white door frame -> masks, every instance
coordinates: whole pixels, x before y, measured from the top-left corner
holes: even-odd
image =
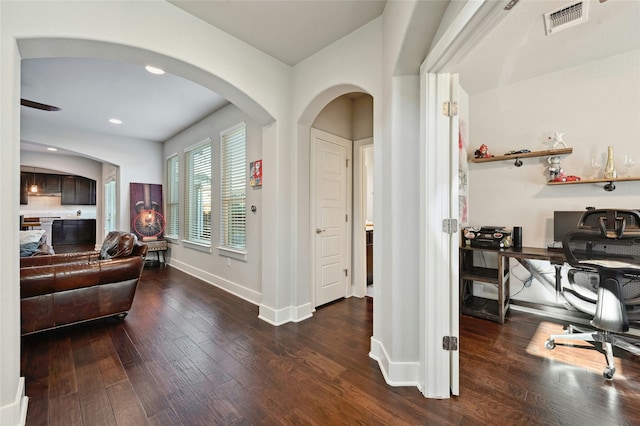
[[[366,257],[366,226],[367,191],[365,191],[366,173],[364,152],[366,148],[373,147],[373,138],[367,138],[354,141],[353,156],[353,263],[353,280],[352,284],[354,297],[365,297],[367,284]]]
[[[346,212],[347,210],[345,252],[346,257],[344,266],[348,269],[347,281],[344,297],[351,297],[353,293],[352,249],[353,233],[352,229],[353,225],[353,180],[352,175],[353,163],[352,165],[353,142],[344,138],[311,127],[310,132],[310,222],[309,236],[311,258],[310,267],[310,280],[311,286],[310,291],[313,310],[315,311],[316,303],[316,271],[317,263],[316,236],[316,228],[320,228],[316,222],[316,201],[315,196],[317,159],[316,156],[315,142],[316,138],[321,138],[329,141],[333,140],[349,141],[349,147],[347,150],[349,166],[349,171],[346,176],[347,200]]]

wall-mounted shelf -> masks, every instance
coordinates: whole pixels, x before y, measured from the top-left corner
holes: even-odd
[[[524,153],[505,155],[483,158],[471,158],[470,161],[474,163],[481,163],[499,161],[515,160],[516,167],[520,167],[522,163],[521,159],[525,158],[540,157],[546,157],[564,155],[571,154],[574,148],[562,148],[560,149],[555,149],[539,151],[535,151]]]
[[[604,187],[605,191],[612,191],[616,189],[614,182],[633,181],[640,181],[640,175],[635,177],[621,177],[609,179],[585,179],[578,181],[556,182],[548,182],[547,185],[559,185],[578,184],[601,183],[605,183]]]

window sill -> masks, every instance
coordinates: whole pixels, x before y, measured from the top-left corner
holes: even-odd
[[[224,247],[218,247],[218,251],[219,255],[239,260],[246,261],[247,261],[247,252]]]
[[[211,253],[211,246],[206,244],[198,243],[186,240],[182,240],[182,242],[184,247],[203,252],[210,253]]]

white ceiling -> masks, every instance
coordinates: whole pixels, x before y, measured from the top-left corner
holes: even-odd
[[[291,66],[296,64],[381,15],[387,0],[294,0],[280,0],[276,1],[252,0],[208,1],[168,0],[174,5]]]

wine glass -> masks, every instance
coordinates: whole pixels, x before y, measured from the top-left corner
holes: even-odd
[[[631,175],[631,168],[633,168],[635,164],[635,161],[632,156],[628,155],[625,155],[624,160],[624,164],[627,169],[627,176],[630,177]]]
[[[598,175],[598,172],[601,166],[601,164],[597,158],[592,158],[591,161],[591,167],[593,171],[593,175],[592,177],[593,179],[597,179]]]

